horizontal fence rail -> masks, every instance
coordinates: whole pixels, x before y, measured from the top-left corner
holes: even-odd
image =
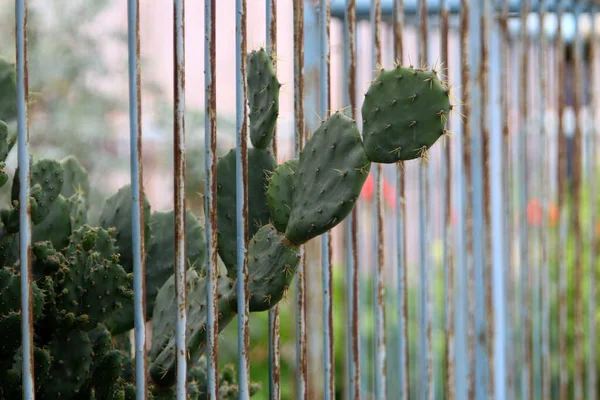
[[[186,0],[172,1],[172,69],[173,209],[170,214],[148,209],[146,194],[150,174],[144,169],[145,139],[141,54],[145,1],[116,2],[117,13],[126,15],[130,186],[123,199],[111,197],[104,203],[98,228],[71,215],[65,249],[56,248],[59,223],[39,211],[59,197],[68,208],[80,193],[59,195],[49,182],[51,163],[38,165],[29,136],[32,114],[28,78],[28,0],[15,0],[15,43],[14,92],[0,72],[0,109],[14,102],[14,124],[0,124],[3,181],[12,167],[12,198],[3,205],[0,245],[2,261],[0,329],[7,334],[18,316],[20,340],[0,345],[0,355],[15,362],[0,365],[0,400],[45,398],[112,399],[97,385],[114,372],[113,398],[142,399],[266,398],[271,399],[596,399],[599,392],[598,309],[598,159],[597,155],[598,71],[598,4],[590,0],[356,0],[232,1],[220,9],[216,0],[204,0],[201,14],[185,13]],[[392,122],[379,132],[368,131],[377,121],[406,115],[414,135],[402,145],[416,145],[425,135],[438,137],[433,145],[418,147],[418,157],[400,158],[401,146],[384,155],[392,161],[377,163],[367,159],[395,141]],[[419,86],[385,94],[383,74],[393,71],[397,81],[415,75],[450,98],[449,112],[436,109],[441,129],[427,119],[434,102],[418,105]],[[203,45],[202,88],[186,82],[186,59]],[[227,113],[216,105],[230,104],[235,116],[232,152],[220,151],[225,139],[218,117]],[[186,94],[203,92],[203,120],[199,129],[186,120]],[[195,158],[186,144],[195,129],[203,130],[202,157]],[[224,63],[236,60],[230,93],[219,88]],[[202,187],[188,187],[189,165],[202,162]],[[202,193],[201,218],[191,218],[188,191]],[[111,368],[101,335],[106,335],[120,367]],[[89,348],[80,359],[55,353],[61,345],[71,352]],[[201,24],[204,40],[186,33],[185,26]],[[366,138],[377,133],[390,142],[371,146]],[[108,308],[104,301],[114,287],[121,297]],[[119,281],[101,292],[94,289],[101,279]],[[13,300],[12,278],[18,276],[18,299]],[[367,165],[348,167],[361,153]],[[130,348],[115,347],[117,332]],[[114,217],[109,225],[106,209],[115,203]],[[248,39],[257,31],[264,40],[260,45]],[[16,164],[7,155],[17,141]],[[40,242],[40,223],[51,233]],[[96,316],[96,302],[110,318]],[[235,373],[222,364],[233,357]],[[64,172],[59,185],[74,180]],[[112,238],[101,245],[104,228]],[[260,14],[265,24],[250,20]]]

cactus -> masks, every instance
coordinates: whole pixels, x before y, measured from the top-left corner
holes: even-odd
[[[218,252],[226,267],[231,278],[235,278],[237,273],[237,252],[236,231],[237,227],[236,210],[236,150],[232,150],[218,161],[217,170],[218,245]],[[277,166],[276,161],[268,150],[256,149],[248,149],[248,214],[247,218],[248,226],[248,236],[252,237],[261,227],[270,222],[270,213],[267,205],[265,189],[268,184],[268,177]]]
[[[279,111],[279,94],[280,84],[275,73],[273,63],[271,58],[263,48],[255,51],[250,52],[247,58],[248,71],[247,72],[247,80],[249,111],[249,122],[250,139],[253,146],[258,149],[267,149],[272,140]]]
[[[379,74],[372,82],[366,94],[361,110],[363,121],[363,137],[365,149],[368,157],[372,162],[383,163],[394,163],[401,160],[409,160],[426,156],[428,150],[445,132],[445,124],[451,109],[448,88],[438,79],[437,72],[398,66],[390,70],[381,70]]]
[[[294,178],[293,205],[285,235],[293,243],[300,245],[336,226],[349,214],[354,206],[370,170],[370,162],[367,158],[355,123],[349,117],[337,111],[331,118],[321,124],[306,144],[300,155]]]
[[[279,84],[270,58],[263,49],[248,54],[248,84],[250,115],[250,139],[254,148],[248,149],[248,305],[250,312],[263,312],[275,306],[285,295],[298,267],[302,245],[340,224],[352,211],[373,162],[388,163],[422,157],[444,132],[445,118],[451,109],[448,90],[437,78],[436,73],[399,66],[390,71],[382,71],[372,83],[362,107],[364,122],[362,136],[353,120],[338,111],[322,123],[306,143],[298,158],[278,165],[268,148],[273,136],[278,113]],[[86,171],[73,156],[58,162],[44,158],[31,165],[31,194],[34,349],[37,397],[47,399],[98,400],[132,399],[136,397],[134,361],[129,334],[133,326],[133,231],[131,222],[132,190],[128,184],[104,201],[97,227],[89,224],[87,203],[90,187]],[[149,398],[171,400],[175,397],[176,350],[175,329],[177,310],[174,274],[174,211],[150,213],[150,204],[144,195],[143,217],[146,301],[146,319],[153,322],[152,343],[148,358]],[[19,183],[17,170],[12,180],[11,203],[0,210],[0,290],[0,398],[17,397],[21,387],[21,328],[18,238],[19,224]],[[207,322],[206,243],[204,228],[192,213],[186,212],[187,326],[188,395],[191,400],[207,398],[205,358]],[[216,315],[220,333],[238,313],[237,282],[236,155],[234,149],[217,162],[218,253],[226,268],[217,275]],[[233,399],[239,395],[232,368],[227,366],[219,376],[219,399]],[[4,162],[15,141],[8,137],[6,125],[0,122],[0,163]],[[10,179],[0,164],[0,187]],[[250,396],[260,388],[251,384]],[[4,82],[0,63],[0,85]]]
[[[294,186],[294,178],[298,163],[298,159],[292,159],[278,166],[271,176],[267,190],[267,202],[272,219],[272,224],[281,232],[285,232],[288,222],[292,207]]]
[[[0,120],[7,121],[15,120],[17,116],[17,96],[16,73],[15,63],[9,63],[7,60],[0,58]]]

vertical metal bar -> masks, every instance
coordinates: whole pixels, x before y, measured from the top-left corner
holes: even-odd
[[[280,337],[279,333],[280,329],[279,306],[278,304],[268,310],[269,348],[269,398],[273,400],[280,399],[281,395],[280,380]],[[267,51],[271,56],[275,71],[277,71],[277,5],[275,0],[266,0],[266,37]],[[277,160],[277,129],[275,128],[271,146],[274,158]]]
[[[513,296],[512,273],[513,268],[512,257],[512,230],[511,217],[512,213],[511,178],[512,169],[511,154],[509,120],[509,103],[508,99],[509,81],[507,70],[509,69],[511,55],[509,42],[508,21],[509,0],[499,0],[499,4],[502,8],[500,20],[501,36],[502,34],[500,60],[502,60],[500,70],[501,88],[500,92],[502,115],[502,153],[504,156],[504,169],[503,184],[505,188],[503,197],[505,206],[504,221],[505,257],[505,265],[504,267],[507,272],[505,276],[506,293],[508,297],[507,306],[505,309],[505,322],[506,328],[505,332],[506,344],[506,349],[513,348],[513,342],[511,324],[511,308]],[[515,356],[514,352],[508,352],[507,357],[507,362],[509,366],[507,369],[507,391],[511,396],[516,397],[515,386],[515,368],[512,367]]]
[[[402,400],[410,398],[409,373],[409,361],[408,350],[409,346],[408,335],[408,312],[407,279],[406,238],[406,223],[405,188],[406,173],[403,161],[399,161],[396,170],[397,177],[396,192],[396,233],[397,247],[396,258],[397,284],[398,350],[399,363],[398,368],[398,379],[400,390],[398,398]],[[394,17],[393,21],[394,37],[394,57],[397,63],[401,66],[403,58],[404,0],[394,0]]]
[[[502,106],[501,87],[502,81],[500,72],[502,68],[501,39],[499,23],[493,17],[493,0],[485,0],[485,12],[488,23],[487,27],[488,31],[486,36],[490,39],[489,86],[489,103],[485,104],[490,120],[490,164],[491,214],[490,227],[491,239],[492,273],[490,277],[493,284],[490,284],[492,292],[494,328],[493,333],[493,385],[490,389],[490,395],[499,400],[507,398],[506,359],[506,313],[505,309],[506,299],[504,270],[505,272],[504,223],[504,197],[502,192],[506,189],[503,184],[503,160],[505,156],[503,141],[501,104]]]
[[[521,59],[520,68],[520,87],[522,91],[519,97],[520,103],[520,125],[520,129],[518,142],[519,156],[516,164],[519,171],[519,217],[520,275],[520,295],[519,308],[521,312],[521,348],[523,360],[521,387],[522,386],[522,399],[529,399],[532,395],[531,346],[532,340],[530,323],[531,325],[529,290],[529,280],[528,245],[529,241],[528,234],[527,213],[528,191],[527,173],[528,161],[527,141],[529,134],[529,127],[528,100],[527,96],[529,85],[528,73],[529,67],[529,40],[527,30],[527,19],[529,12],[529,0],[523,0],[521,4],[521,13],[520,17],[521,25],[520,39],[521,43],[520,54]]]
[[[532,395],[534,399],[540,398],[542,387],[542,358],[541,349],[542,345],[541,318],[541,271],[542,267],[541,260],[542,233],[540,228],[541,222],[538,226],[534,221],[530,221],[527,217],[531,240],[530,286],[531,294],[531,319],[532,375]],[[543,113],[544,106],[541,97],[542,76],[543,72],[539,64],[541,51],[541,38],[544,32],[541,24],[538,32],[533,35],[532,69],[540,73],[531,74],[529,70],[525,71],[528,80],[533,82],[526,91],[528,103],[533,98],[539,99],[538,107],[532,106],[531,133],[527,139],[528,146],[530,142],[539,144],[539,150],[533,150],[531,154],[532,162],[530,161],[526,168],[530,171],[530,176],[539,176],[543,175],[540,156],[545,140],[542,136],[540,119]],[[531,200],[528,205],[535,206],[535,200],[539,199],[540,204],[545,201],[540,185],[540,181],[535,179],[530,182]],[[541,17],[541,8],[543,0],[540,0],[532,13]],[[544,214],[542,204],[542,220]]]
[[[452,349],[454,332],[453,325],[453,312],[452,273],[453,269],[452,256],[452,248],[449,241],[451,231],[452,199],[451,193],[452,187],[452,180],[451,143],[446,140],[445,147],[441,153],[442,173],[442,193],[441,197],[442,211],[443,268],[444,302],[444,338],[443,381],[443,390],[445,397],[450,400],[454,400],[454,386],[451,378],[454,373],[454,364],[452,356]],[[446,77],[450,76],[448,63],[449,59],[448,47],[449,35],[449,19],[448,0],[442,0],[440,5],[441,61],[440,70],[445,70]],[[446,129],[450,129],[450,121],[448,121]]]
[[[207,273],[207,393],[209,398],[216,399],[218,392],[218,326],[217,289],[216,278],[218,274],[218,257],[217,194],[217,157],[216,153],[217,141],[216,106],[216,0],[205,0],[205,40],[204,55],[205,77],[205,169],[206,181],[204,189],[207,258],[206,266]]]
[[[582,45],[579,20],[581,15],[582,3],[578,2],[575,6],[574,14],[575,24],[575,36],[573,41],[574,53],[573,76],[574,92],[575,132],[573,144],[573,154],[572,203],[573,211],[571,215],[574,234],[574,280],[575,302],[574,373],[574,399],[579,400],[583,398],[583,331],[583,310],[582,287],[581,283],[583,278],[582,263],[582,234],[580,218],[581,202],[582,136],[582,130],[580,114],[583,104],[582,92],[584,76],[582,72]]]
[[[540,195],[542,199],[541,242],[541,270],[538,274],[541,291],[541,322],[540,326],[541,334],[541,398],[550,398],[550,325],[549,321],[550,315],[549,278],[550,271],[548,255],[549,245],[548,222],[548,213],[550,188],[542,182],[549,182],[550,178],[547,159],[549,138],[545,123],[545,117],[548,93],[547,80],[548,69],[546,65],[548,58],[547,40],[544,28],[546,20],[546,9],[547,5],[545,0],[540,0],[540,37],[538,49],[538,64],[540,80],[540,100],[539,105],[540,137],[541,171],[542,176],[540,188]]]
[[[474,164],[477,174],[481,174],[481,193],[476,192],[480,189],[475,186],[475,194],[480,198],[482,211],[482,219],[478,223],[482,230],[480,259],[482,272],[475,268],[475,284],[478,285],[478,276],[482,279],[480,288],[476,287],[476,308],[479,304],[479,318],[476,312],[476,326],[478,319],[484,323],[480,330],[476,333],[478,339],[485,350],[487,365],[483,372],[488,376],[482,391],[487,396],[493,397],[494,377],[494,340],[483,339],[482,332],[488,337],[493,338],[494,312],[492,305],[492,290],[491,283],[493,263],[491,232],[490,156],[490,148],[489,105],[490,101],[489,86],[489,81],[494,78],[489,76],[489,55],[490,27],[492,15],[491,5],[485,0],[481,3],[480,30],[481,60],[479,72],[476,77],[479,85],[481,104],[480,114],[481,132],[481,152],[482,160],[480,165]],[[479,172],[481,166],[482,173]]]
[[[376,164],[372,174],[375,187],[373,201],[374,263],[373,277],[374,333],[374,393],[375,399],[386,399],[386,372],[385,321],[384,270],[383,237],[383,228],[381,202],[381,164]],[[371,71],[375,77],[382,63],[380,32],[381,16],[381,0],[372,0],[370,11],[371,34],[372,44]]]
[[[597,95],[595,91],[597,81],[596,76],[596,26],[595,22],[597,6],[592,4],[590,14],[591,19],[589,45],[589,79],[588,86],[593,89],[589,91],[590,95],[589,104],[592,121],[589,130],[589,173],[588,178],[590,182],[589,201],[591,211],[589,231],[589,240],[590,246],[588,263],[590,267],[589,278],[590,286],[588,304],[588,335],[589,339],[588,348],[587,383],[587,399],[597,399],[597,323],[596,319],[597,307],[597,238],[596,229],[598,217],[597,206],[597,197],[598,189],[596,172],[597,164],[597,127]]]
[[[304,79],[303,75],[304,59],[304,2],[301,0],[293,0],[294,42],[294,118],[295,122],[294,139],[295,143],[294,150],[294,155],[297,159],[303,147],[304,133],[304,109],[303,105],[304,91]],[[302,254],[300,262],[297,269],[296,292],[296,360],[297,376],[296,389],[297,391],[296,400],[308,400],[307,379],[308,370],[307,349],[306,312],[306,288],[304,271],[305,267],[305,258],[304,247],[302,247]]]
[[[34,379],[33,336],[33,316],[31,261],[31,249],[30,190],[30,169],[28,117],[28,84],[27,41],[27,0],[16,0],[16,29],[17,77],[17,119],[19,182],[20,186],[19,197],[19,237],[21,301],[22,375],[23,400],[33,400],[35,396]]]
[[[421,339],[420,348],[421,370],[421,395],[423,399],[432,399],[434,395],[433,366],[433,354],[431,346],[431,331],[432,325],[430,288],[429,257],[426,244],[428,239],[429,218],[428,205],[429,168],[425,162],[420,164],[419,171],[419,213],[420,235],[420,293],[419,297],[420,305],[420,335]],[[427,64],[429,51],[428,40],[427,9],[427,0],[419,0],[418,6],[419,40],[419,67]]]
[[[249,363],[248,359],[249,337],[249,313],[247,297],[248,270],[247,253],[248,231],[248,202],[247,181],[248,177],[247,154],[246,90],[245,82],[246,74],[246,42],[247,38],[246,25],[246,0],[236,0],[236,133],[236,189],[237,275],[238,342],[239,394],[239,399],[249,399]]]
[[[174,15],[175,82],[174,93],[175,104],[174,117],[174,167],[175,191],[174,195],[175,211],[175,274],[176,294],[178,311],[176,323],[176,357],[177,361],[176,390],[177,400],[185,400],[187,396],[187,365],[186,326],[187,322],[186,307],[186,267],[185,256],[186,252],[185,231],[186,220],[185,215],[186,208],[185,185],[185,87],[184,6],[185,0],[175,0]]]
[[[469,162],[470,124],[468,119],[466,119],[456,145],[458,163],[457,179],[459,183],[459,189],[456,193],[456,202],[458,209],[458,218],[456,234],[457,240],[457,253],[456,264],[462,267],[454,269],[455,292],[462,295],[456,296],[455,307],[455,399],[465,399],[471,395],[472,378],[470,358],[469,333],[469,278],[468,267],[469,263],[467,255],[468,241],[467,234],[468,230],[467,209],[468,202],[470,167]],[[463,104],[461,108],[462,115],[468,116],[470,107],[469,100],[469,86],[467,82],[469,78],[468,45],[469,26],[468,22],[469,0],[461,0],[460,7],[460,49],[462,94]]]
[[[135,351],[136,369],[136,396],[138,400],[143,400],[147,398],[146,364],[146,340],[145,323],[146,319],[145,282],[145,258],[143,221],[145,217],[143,203],[142,127],[141,120],[141,92],[140,69],[139,0],[128,0],[128,53],[129,93],[130,143],[131,154],[130,159],[132,196],[132,232],[133,240],[132,244],[134,260],[133,270],[134,276]]]
[[[322,272],[323,294],[323,331],[324,361],[324,400],[330,400],[335,398],[334,392],[335,386],[334,382],[333,323],[333,319],[332,298],[333,294],[331,258],[331,244],[329,232],[325,232],[321,237],[321,252]],[[328,118],[330,114],[329,108],[330,106],[330,50],[329,46],[330,16],[330,6],[328,0],[320,0],[319,14],[320,20],[319,28],[320,30],[320,66],[319,70],[320,74],[320,115],[324,120]]]
[[[569,375],[567,365],[567,268],[566,264],[568,225],[568,206],[565,198],[566,192],[566,166],[567,162],[566,147],[566,138],[564,128],[565,92],[565,46],[564,42],[562,20],[564,12],[564,0],[559,0],[558,9],[557,50],[558,63],[557,67],[558,77],[558,131],[558,169],[557,173],[558,187],[558,205],[560,214],[558,255],[559,265],[558,283],[559,289],[559,357],[559,400],[566,400],[568,396]]]
[[[348,308],[348,324],[347,328],[348,336],[348,398],[361,400],[360,368],[359,323],[358,319],[359,299],[358,280],[359,274],[357,236],[357,204],[354,209],[347,219],[346,223],[347,273],[347,280],[346,284]],[[355,34],[356,24],[356,0],[346,0],[344,41],[345,45],[345,69],[344,74],[347,78],[347,87],[345,91],[345,103],[350,105],[351,111],[351,116],[355,121],[357,116],[356,99],[356,38]]]
[[[469,116],[471,143],[471,160],[472,168],[471,172],[473,189],[472,194],[473,257],[475,296],[475,398],[480,399],[488,398],[489,370],[488,351],[485,341],[488,331],[485,308],[486,301],[485,288],[485,268],[486,264],[484,246],[484,228],[482,156],[481,115],[482,111],[481,102],[482,84],[480,71],[482,64],[481,27],[482,8],[480,2],[473,2],[470,7],[469,18],[470,35],[469,46],[469,64],[473,71],[468,80],[470,95],[469,100],[471,104]]]

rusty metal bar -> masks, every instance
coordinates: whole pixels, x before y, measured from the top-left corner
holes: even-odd
[[[453,303],[452,280],[453,269],[452,246],[450,242],[452,223],[452,172],[451,143],[446,140],[445,147],[441,153],[442,172],[442,191],[441,195],[442,213],[443,266],[444,306],[444,347],[443,370],[443,392],[446,399],[454,399],[454,386],[451,381],[454,373],[454,361],[452,357],[452,349],[454,333]],[[440,71],[446,71],[440,75],[447,78],[446,85],[449,86],[449,54],[448,50],[449,40],[449,19],[448,0],[442,0],[440,6],[440,26],[441,60]],[[450,120],[448,120],[446,129],[450,130]]]
[[[503,144],[502,119],[503,115],[501,109],[503,99],[501,94],[503,81],[501,76],[502,60],[500,22],[494,18],[492,9],[493,0],[486,0],[484,7],[484,13],[486,17],[486,36],[490,40],[489,47],[490,56],[489,65],[489,102],[483,104],[488,108],[488,115],[490,119],[490,191],[491,213],[489,233],[493,239],[491,243],[490,253],[492,261],[488,284],[492,290],[493,330],[491,335],[493,358],[492,378],[489,392],[491,397],[495,399],[507,399],[506,336],[506,305],[505,278],[504,274],[506,262],[505,258],[504,225],[505,220],[504,199],[504,160],[506,155]]]
[[[304,142],[304,79],[303,75],[304,59],[304,2],[300,0],[293,0],[294,48],[294,122],[295,126],[294,135],[294,156],[298,158]],[[306,295],[305,266],[306,258],[303,245],[301,259],[297,269],[296,294],[296,400],[308,400],[308,395],[307,381],[308,373],[307,344],[306,317]]]
[[[17,144],[19,172],[19,244],[20,266],[21,314],[22,362],[22,376],[23,400],[33,400],[35,396],[34,375],[33,340],[33,332],[34,328],[33,319],[31,252],[31,234],[30,177],[29,134],[28,113],[28,73],[27,50],[27,9],[28,5],[26,0],[16,0],[15,4],[16,10],[16,54],[17,63],[16,67],[17,77]]]
[[[575,333],[574,340],[574,399],[579,400],[583,399],[583,376],[584,360],[583,350],[584,346],[583,339],[583,307],[582,284],[583,277],[582,242],[583,237],[580,218],[581,208],[582,151],[582,130],[581,111],[584,105],[582,81],[584,77],[582,66],[583,50],[580,35],[580,26],[579,21],[582,11],[582,1],[575,4],[574,14],[575,36],[573,42],[574,51],[573,66],[574,101],[573,106],[575,114],[575,133],[573,139],[573,151],[572,155],[573,163],[572,190],[572,222],[574,245],[574,277],[573,275],[575,297],[574,302],[575,321],[574,328]]]
[[[514,298],[513,294],[514,288],[512,276],[512,220],[512,201],[511,178],[513,169],[509,123],[509,77],[508,73],[511,63],[511,55],[509,42],[508,21],[509,0],[499,0],[499,5],[502,9],[500,17],[501,41],[501,66],[500,70],[501,80],[500,96],[501,96],[503,148],[502,152],[505,158],[503,183],[505,188],[504,193],[505,212],[504,219],[505,256],[505,286],[508,299],[505,313],[506,329],[505,333],[506,349],[513,348],[513,339],[511,321]],[[515,352],[508,352],[507,357],[507,392],[514,397],[516,396],[515,385],[515,379],[516,369],[512,367],[516,358]]]
[[[347,312],[348,362],[348,399],[361,400],[360,368],[359,323],[358,319],[359,309],[359,275],[357,235],[357,204],[346,220],[346,241],[347,259],[346,294],[348,307]],[[356,19],[355,13],[356,0],[346,0],[346,7],[344,17],[344,74],[347,84],[344,91],[345,103],[350,105],[350,115],[355,121],[357,116],[356,97]]]
[[[373,201],[373,232],[374,246],[373,275],[374,339],[374,399],[386,399],[386,367],[387,361],[385,332],[386,328],[385,321],[384,271],[383,236],[383,223],[381,197],[381,164],[375,164],[373,171],[374,192]],[[376,76],[382,63],[382,52],[380,31],[381,19],[381,0],[372,0],[370,17],[372,48],[371,69],[373,76]]]
[[[559,87],[558,92],[558,169],[557,174],[558,186],[559,230],[559,240],[557,257],[559,261],[558,288],[559,328],[558,336],[559,348],[559,400],[566,400],[568,396],[569,375],[567,365],[567,267],[566,263],[568,226],[569,212],[568,205],[565,198],[566,192],[566,166],[567,162],[566,147],[566,137],[564,129],[565,94],[565,47],[563,35],[563,26],[564,4],[566,0],[559,0],[557,36],[557,69],[558,77],[557,82]]]
[[[515,161],[515,166],[518,170],[519,202],[519,262],[520,274],[518,307],[520,311],[520,331],[522,359],[521,394],[523,399],[531,398],[532,392],[533,375],[531,371],[532,367],[531,346],[532,342],[531,331],[530,299],[529,286],[530,267],[528,257],[529,231],[526,217],[527,213],[528,191],[527,171],[528,163],[527,141],[529,134],[529,115],[527,94],[530,86],[528,77],[529,61],[529,40],[527,30],[527,17],[529,13],[529,0],[523,0],[521,4],[520,25],[520,85],[521,91],[519,95],[519,125],[520,131],[518,137],[518,157]]]
[[[246,104],[247,98],[245,82],[246,76],[246,42],[247,38],[246,21],[246,0],[236,0],[236,133],[236,218],[237,224],[236,228],[237,238],[237,299],[238,321],[238,354],[239,398],[243,400],[249,399],[249,313],[247,297],[248,271],[247,246],[248,240],[248,190],[247,137]]]
[[[587,393],[586,398],[591,399],[597,398],[597,367],[596,363],[597,345],[597,323],[596,319],[597,305],[597,281],[598,277],[596,268],[597,262],[597,233],[596,229],[598,221],[597,202],[598,187],[596,170],[597,166],[597,123],[598,119],[596,115],[597,107],[597,95],[595,91],[597,82],[596,75],[596,27],[595,20],[597,13],[597,6],[593,5],[590,14],[591,19],[589,45],[589,79],[588,86],[591,87],[589,103],[592,118],[591,126],[588,130],[589,140],[589,168],[588,179],[590,183],[589,198],[591,212],[589,230],[589,241],[590,245],[588,265],[590,266],[589,277],[590,283],[588,305],[588,334],[589,340],[588,344],[587,383]]]
[[[272,400],[280,399],[281,395],[280,378],[280,327],[279,306],[278,304],[268,310],[269,360],[269,398]],[[277,72],[277,4],[275,0],[265,0],[266,26],[266,50],[272,58],[273,66]],[[277,130],[275,126],[271,147],[273,156],[277,161],[277,154],[278,150],[277,141]]]
[[[548,90],[548,69],[546,64],[548,60],[548,45],[544,28],[546,21],[546,10],[547,4],[545,0],[540,0],[540,37],[538,49],[538,66],[540,77],[540,91],[539,114],[540,128],[541,178],[540,193],[542,200],[541,243],[541,270],[538,274],[541,294],[540,302],[541,314],[540,328],[541,332],[541,398],[550,398],[551,379],[550,360],[550,283],[550,268],[548,254],[549,249],[548,214],[550,195],[550,188],[544,183],[550,180],[548,160],[548,149],[549,137],[545,123],[545,115],[547,106]]]
[[[216,399],[218,392],[218,314],[217,301],[218,249],[217,202],[217,157],[216,153],[217,141],[216,106],[216,0],[205,0],[205,42],[204,53],[205,87],[205,173],[206,179],[204,189],[207,258],[206,263],[207,279],[207,393],[209,398]]]
[[[323,295],[323,313],[324,385],[324,400],[330,400],[335,398],[334,366],[333,319],[333,312],[332,303],[333,291],[331,257],[331,248],[330,233],[326,232],[321,235],[321,252]],[[330,26],[330,8],[328,0],[320,0],[319,7],[320,54],[319,78],[320,88],[320,114],[322,119],[327,119],[330,114],[330,48],[329,44]]]
[[[454,291],[463,295],[457,296],[454,303],[455,311],[454,329],[455,333],[455,372],[454,376],[455,386],[455,399],[466,399],[470,396],[472,378],[470,357],[469,332],[469,286],[468,229],[467,210],[469,199],[469,177],[470,173],[469,162],[469,119],[456,128],[462,132],[457,136],[456,153],[456,159],[464,162],[458,162],[458,169],[455,174],[459,186],[455,198],[458,210],[456,234],[456,264],[462,267],[454,269]],[[468,17],[469,13],[469,0],[461,0],[460,31],[460,79],[462,88],[461,99],[463,103],[461,107],[461,113],[466,116],[469,114],[469,88],[467,84],[469,73],[469,66],[467,54],[469,31]]]
[[[489,358],[487,346],[485,340],[488,334],[488,327],[486,317],[485,271],[486,265],[484,244],[485,244],[484,216],[483,202],[484,198],[483,167],[482,129],[481,120],[482,108],[481,104],[482,98],[481,68],[483,63],[481,39],[482,25],[482,8],[480,2],[474,2],[470,4],[469,15],[469,64],[473,72],[468,79],[470,110],[469,117],[470,135],[472,194],[473,260],[473,273],[475,294],[474,298],[475,318],[475,369],[475,398],[480,399],[489,398]]]
[[[128,49],[129,101],[131,186],[132,190],[132,245],[134,262],[133,269],[135,336],[136,386],[136,396],[138,400],[143,400],[147,398],[147,387],[146,372],[147,368],[145,323],[146,319],[145,266],[144,231],[142,222],[145,218],[143,203],[143,186],[141,100],[140,61],[140,37],[139,0],[128,0],[127,8],[128,16]]]
[[[401,400],[410,399],[409,373],[410,375],[409,364],[408,314],[407,275],[406,238],[406,228],[407,224],[405,198],[405,189],[406,173],[403,161],[399,161],[396,170],[396,227],[396,247],[397,302],[398,333],[397,337],[398,355],[399,363],[397,376],[400,389],[398,396]],[[401,65],[403,60],[404,0],[394,0],[393,21],[394,57],[397,63]]]
[[[433,362],[433,355],[431,343],[432,317],[432,307],[430,291],[430,282],[431,274],[429,270],[430,263],[427,244],[430,219],[429,213],[428,188],[430,183],[429,174],[429,168],[426,161],[419,164],[419,192],[420,258],[420,268],[419,272],[420,280],[419,294],[420,312],[419,331],[420,331],[421,397],[427,399],[434,395]],[[429,52],[427,12],[427,0],[419,0],[418,22],[419,32],[418,38],[419,56],[417,69],[427,64]]]
[[[187,396],[187,364],[186,327],[187,323],[186,304],[186,263],[185,256],[186,252],[185,229],[186,220],[185,216],[186,208],[185,185],[185,55],[184,39],[185,35],[184,26],[184,0],[175,0],[174,7],[174,47],[175,51],[174,68],[175,78],[174,97],[175,101],[174,118],[174,172],[175,186],[174,190],[175,216],[175,278],[177,309],[178,309],[176,324],[176,357],[177,361],[176,376],[176,400],[185,400]]]

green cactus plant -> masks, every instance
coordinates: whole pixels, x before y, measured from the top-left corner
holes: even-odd
[[[437,72],[409,67],[397,66],[390,70],[381,70],[376,78],[372,81],[366,94],[361,110],[363,121],[363,137],[365,150],[371,162],[384,163],[393,163],[403,160],[410,160],[426,156],[429,148],[442,136],[446,134],[445,125],[451,110],[450,91],[438,77]]]
[[[262,49],[248,54],[249,72],[250,139],[254,147],[248,150],[248,305],[250,312],[264,312],[284,299],[299,264],[302,245],[339,225],[353,209],[373,162],[393,162],[426,156],[426,151],[444,132],[444,116],[451,110],[448,91],[433,72],[402,67],[380,72],[367,93],[362,109],[364,122],[362,136],[353,120],[341,112],[332,113],[311,136],[298,158],[279,165],[268,148],[273,138],[278,112],[279,84],[269,55]],[[43,399],[106,400],[135,398],[135,364],[128,335],[133,327],[132,273],[133,269],[132,191],[128,184],[105,200],[97,226],[89,225],[87,201],[90,186],[86,172],[73,156],[59,161],[44,159],[31,164],[32,258],[34,306],[36,393]],[[152,213],[148,200],[144,196],[143,219],[147,318],[153,325],[148,371],[150,398],[173,400],[176,365],[175,329],[177,310],[174,275],[174,211]],[[13,178],[11,203],[0,212],[0,299],[0,400],[20,392],[20,289],[18,276],[19,183],[18,170]],[[205,260],[206,256],[204,228],[192,213],[186,212],[187,322],[188,397],[194,400],[207,398],[205,353],[208,314]],[[234,149],[217,162],[218,252],[223,265],[217,277],[216,313],[219,333],[234,319],[238,311],[237,285],[236,154]],[[234,399],[239,391],[229,366],[219,374],[219,399]],[[0,123],[0,162],[5,159],[14,142]],[[2,169],[0,183],[9,179]],[[260,387],[252,384],[251,395]]]

